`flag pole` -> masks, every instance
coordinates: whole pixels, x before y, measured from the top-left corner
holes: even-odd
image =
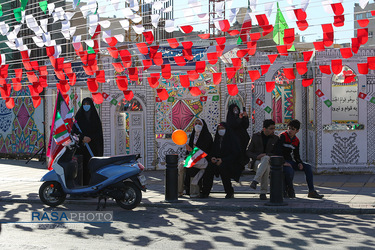
[[[92,158],[93,157],[94,157],[93,153],[89,145],[87,144],[89,143],[84,143],[84,144],[89,152]],[[79,131],[80,132],[82,133],[82,131],[79,126],[77,122],[74,123],[74,124],[77,128]]]

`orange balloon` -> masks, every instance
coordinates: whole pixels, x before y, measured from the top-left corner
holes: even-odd
[[[186,144],[188,137],[187,139],[187,135],[186,132],[180,129],[176,130],[172,133],[172,139],[174,143],[178,145],[182,145]]]

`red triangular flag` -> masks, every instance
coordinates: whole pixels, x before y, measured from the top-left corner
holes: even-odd
[[[249,70],[248,72],[252,82],[256,82],[255,81],[260,78],[260,74],[258,70]]]
[[[144,31],[143,34],[147,43],[148,44],[152,44],[154,40],[153,32],[151,30],[149,31]]]
[[[307,87],[311,85],[313,83],[314,79],[314,78],[310,79],[302,79],[302,85],[303,87]]]
[[[182,86],[185,88],[188,88],[190,85],[190,81],[188,75],[179,75],[179,77],[181,85]]]
[[[95,104],[102,104],[103,102],[103,97],[102,93],[98,92],[99,93],[90,93],[92,94],[92,98]]]
[[[199,96],[201,93],[201,89],[200,91],[199,87],[189,87],[189,90],[192,96]]]
[[[357,65],[358,69],[358,73],[366,75],[367,73],[368,75],[368,64],[366,63],[358,63]]]
[[[275,86],[275,81],[269,81],[271,82],[266,82],[266,91],[268,92],[272,92],[274,90]]]
[[[171,39],[167,39],[168,43],[171,48],[176,48],[180,45],[179,44],[176,38],[169,38]]]
[[[167,100],[169,96],[167,90],[165,89],[157,89],[157,93],[159,98],[164,101],[165,100]]]
[[[337,59],[335,60],[331,60],[331,64],[332,72],[337,75],[337,74],[341,73],[342,69],[342,61],[341,59]]]
[[[330,75],[331,73],[330,66],[328,65],[319,65],[319,68],[322,73]]]
[[[160,73],[152,73],[151,72],[150,77],[147,78],[149,83],[150,87],[154,88],[158,87],[159,83],[160,75]]]
[[[97,78],[88,78],[87,80],[87,84],[88,88],[91,93],[94,93],[98,91],[98,87],[99,87],[97,82],[96,79]]]
[[[194,70],[190,70],[188,71],[187,72],[188,76],[190,80],[190,81],[194,81],[199,78],[199,74]]]
[[[267,73],[270,67],[270,65],[261,65],[261,74],[262,76]]]
[[[133,90],[125,90],[127,91],[123,91],[124,96],[127,101],[131,101],[133,99],[134,95],[135,94],[131,91]]]
[[[175,56],[174,59],[175,61],[178,66],[185,66],[186,64],[186,62],[183,56]]]
[[[305,74],[308,70],[307,66],[307,62],[297,62],[296,65],[297,72],[301,75]]]
[[[228,92],[229,95],[234,96],[238,94],[238,89],[237,84],[227,84],[227,88]]]
[[[137,43],[136,45],[138,49],[141,54],[146,55],[148,54],[148,48],[146,44],[147,43]]]
[[[276,59],[278,56],[278,54],[269,54],[271,55],[267,55],[269,59],[271,65],[272,64],[273,64]]]
[[[216,73],[212,73],[213,81],[214,84],[217,85],[221,82],[222,78],[222,72],[218,72]]]
[[[290,80],[291,80],[295,79],[294,68],[284,68],[283,70],[286,77],[287,78]]]

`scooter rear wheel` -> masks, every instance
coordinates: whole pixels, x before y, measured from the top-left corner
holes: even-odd
[[[142,198],[142,194],[141,191],[134,183],[130,182],[126,182],[124,183],[124,187],[122,190],[124,194],[124,199],[116,199],[116,203],[121,207],[128,210],[134,209],[140,202]]]
[[[53,207],[55,207],[61,204],[65,201],[66,197],[66,195],[63,190],[61,186],[58,182],[54,181],[49,181],[42,184],[39,190],[39,196],[42,202],[47,205]]]

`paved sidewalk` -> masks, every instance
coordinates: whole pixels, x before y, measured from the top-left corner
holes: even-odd
[[[165,202],[164,188],[164,179],[165,171],[145,171],[144,174],[147,178],[147,192],[143,192],[143,198],[140,206],[151,207],[167,207],[197,209],[230,210],[237,211],[287,212],[298,213],[334,213],[357,214],[375,214],[375,174],[359,175],[315,175],[314,180],[316,188],[320,193],[326,196],[321,200],[307,198],[307,186],[305,182],[303,172],[296,172],[295,179],[296,199],[283,199],[287,206],[265,206],[266,201],[259,200],[259,190],[254,191],[248,187],[253,175],[242,175],[240,183],[233,182],[235,193],[235,199],[224,199],[225,195],[220,179],[215,179],[213,191],[208,199],[191,199],[187,197],[179,198],[179,202],[175,203],[171,203]],[[41,184],[40,179],[47,171],[46,165],[36,161],[32,161],[25,165],[25,160],[16,160],[0,159],[0,202],[21,203],[41,203],[38,196],[38,191]],[[73,200],[66,199],[66,204],[91,204],[95,207],[97,199]],[[107,206],[117,206],[114,202],[110,201]]]

